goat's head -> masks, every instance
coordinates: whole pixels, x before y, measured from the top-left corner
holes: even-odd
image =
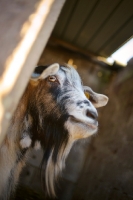
[[[72,145],[75,140],[88,137],[97,132],[98,124],[97,119],[98,115],[97,112],[96,107],[100,107],[106,105],[108,98],[104,95],[98,94],[94,92],[91,88],[83,86],[80,78],[78,74],[75,69],[69,66],[60,66],[56,63],[48,67],[40,66],[36,68],[33,74],[29,85],[31,86],[32,92],[30,95],[30,101],[28,107],[28,113],[31,118],[32,123],[28,129],[32,138],[32,146],[34,146],[36,141],[40,141],[44,151],[43,164],[44,162],[46,167],[45,174],[46,186],[49,193],[54,195],[54,182],[56,179],[58,174],[63,167],[66,156],[67,156]]]

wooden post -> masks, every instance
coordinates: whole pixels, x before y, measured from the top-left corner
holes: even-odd
[[[29,1],[25,0],[21,1],[17,0],[13,0],[12,3],[8,0],[0,0],[0,45],[1,49],[0,54],[0,145],[3,140],[10,122],[12,115],[25,88],[27,84],[31,74],[48,40],[56,22],[60,12],[65,0],[35,0]]]

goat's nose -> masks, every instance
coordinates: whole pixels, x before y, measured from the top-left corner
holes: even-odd
[[[88,108],[86,111],[86,116],[93,119],[93,120],[97,120],[98,116],[98,114],[96,112],[92,111],[91,112]]]

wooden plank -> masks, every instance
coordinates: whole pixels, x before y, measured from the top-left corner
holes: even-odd
[[[67,49],[71,51],[74,51],[79,53],[83,55],[88,57],[89,58],[96,60],[97,60],[97,55],[93,54],[92,54],[88,51],[85,50],[81,48],[79,48],[76,46],[70,43],[60,39],[52,36],[49,41],[51,44],[54,43],[52,44],[59,45],[66,48]]]
[[[96,63],[94,64],[97,64],[106,67],[104,66],[108,67],[108,64],[103,61],[105,61],[104,58],[100,57],[102,58],[96,57],[99,55],[93,54],[92,53],[88,51],[83,49],[76,46],[71,43],[69,43],[65,41],[52,36],[49,41],[50,44],[55,44],[53,45],[61,46],[71,51],[73,51],[82,55],[88,58],[88,59],[92,59],[90,60]]]
[[[77,36],[82,29],[82,25],[83,27],[85,22],[86,24],[86,21],[90,15],[91,12],[97,1],[97,0],[90,1],[86,0],[79,0],[76,7],[75,8],[72,16],[71,17],[70,22],[69,20],[68,26],[67,26],[62,39],[63,39],[69,42],[73,41]],[[88,34],[87,35],[88,37]]]
[[[69,22],[69,18],[70,19],[73,12],[73,10],[77,1],[78,0],[67,0],[62,10],[58,20],[54,29],[53,34],[55,36],[61,37],[65,31],[66,27]]]
[[[11,4],[9,0],[0,0],[0,27],[2,27],[0,30],[0,35],[2,39],[0,41],[1,48],[0,59],[1,68],[0,77],[0,144],[4,137],[9,123],[12,115],[23,92],[25,88],[31,74],[44,48],[51,33],[64,2],[64,0],[39,0],[26,1],[28,0],[19,1],[13,0]]]
[[[131,20],[126,23],[125,26],[122,27],[122,29],[120,29],[118,33],[112,38],[106,47],[99,52],[100,54],[101,55],[105,57],[108,57],[109,56],[115,51],[130,38],[133,34],[133,18],[131,18]]]
[[[120,5],[117,10],[116,9],[112,16],[106,23],[98,33],[94,39],[93,37],[93,41],[88,45],[87,49],[92,51],[93,52],[97,53],[102,50],[102,48],[104,45],[112,35],[114,35],[121,26],[132,16],[133,12],[133,1],[131,0],[123,0],[121,4]]]
[[[13,0],[11,4],[9,0],[0,0],[0,42],[0,46],[2,49],[2,51],[0,53],[0,75],[2,74],[4,65],[5,65],[6,59],[10,56],[17,45],[17,43],[19,43],[23,37],[24,36],[22,32],[21,34],[22,25],[24,25],[24,24],[29,17],[29,13],[34,13],[35,11],[35,5],[37,4],[37,0],[29,1],[27,2],[26,0],[22,1],[17,1]]]
[[[94,36],[98,34],[99,30],[104,24],[106,21],[110,16],[110,15],[121,0],[117,0],[113,1],[112,0],[104,1],[106,0],[101,0],[97,5],[94,11],[91,16],[87,21],[87,22],[84,27],[83,27],[81,32],[76,42],[78,45],[83,47],[88,46],[89,43],[89,41],[90,43]],[[84,37],[85,34],[88,37]]]

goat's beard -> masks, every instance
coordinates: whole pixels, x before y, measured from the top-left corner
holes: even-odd
[[[59,152],[58,151],[58,155],[56,161],[56,163],[53,159],[53,154],[54,150],[52,150],[50,155],[47,161],[48,162],[43,164],[45,164],[45,184],[46,190],[49,196],[57,197],[56,196],[56,194],[55,189],[56,191],[55,183],[58,183],[58,180],[61,174],[61,173],[65,166],[65,161],[69,153],[72,146],[72,142],[68,142],[67,144],[62,145],[62,146]]]
[[[70,150],[72,145],[69,141],[70,140],[68,131],[64,126],[64,125],[68,118],[68,117],[67,113],[66,115],[62,116],[59,118],[55,120],[56,119],[49,119],[49,117],[45,118],[44,121],[43,125],[44,135],[42,139],[41,137],[41,144],[43,148],[44,146],[44,153],[43,158],[41,164],[41,173],[42,183],[45,182],[46,183],[42,185],[44,185],[49,196],[56,196],[56,191],[55,193],[56,188],[55,187],[55,183],[57,183],[57,180],[62,170],[65,166],[65,161],[68,154]],[[43,180],[43,168],[44,170],[44,182]]]
[[[33,121],[31,130],[32,134],[32,138],[35,144],[35,141],[39,140],[41,143],[42,148],[44,148],[44,153],[41,164],[41,179],[42,181],[43,187],[44,185],[49,196],[56,196],[55,187],[55,182],[57,182],[57,179],[62,170],[65,165],[65,160],[70,150],[72,145],[69,141],[70,140],[69,136],[69,132],[65,126],[66,121],[67,121],[69,116],[67,112],[63,106],[61,107],[57,105],[50,112],[49,108],[46,108],[40,105],[38,107],[42,109],[36,110],[38,111],[34,110],[34,106],[30,106],[30,112],[33,117]],[[40,116],[44,116],[38,118],[38,112]],[[43,184],[44,181],[45,184]],[[43,177],[44,174],[44,179]]]

